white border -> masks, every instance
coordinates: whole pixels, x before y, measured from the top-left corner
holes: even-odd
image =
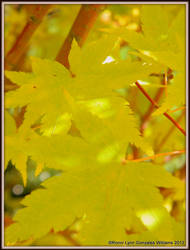
[[[188,187],[189,165],[188,166],[189,158],[189,139],[188,135],[189,135],[188,127],[189,121],[189,117],[188,113],[189,109],[188,103],[189,99],[188,95],[189,91],[189,69],[188,65],[189,53],[189,21],[188,23],[189,15],[189,11],[188,13],[189,7],[189,1],[186,5],[186,244],[188,244],[187,239],[189,240],[188,236],[189,236],[188,232],[189,228],[188,229],[189,223],[188,225],[189,219],[189,214],[188,212],[190,208],[189,207],[189,198]],[[189,248],[189,245],[186,246]]]
[[[140,247],[134,246],[134,247],[114,246],[116,247],[106,246],[48,246],[13,246],[15,247],[8,246],[4,246],[4,187],[4,147],[4,111],[3,107],[1,112],[2,124],[2,146],[3,144],[2,151],[2,188],[2,208],[1,206],[2,212],[2,246],[1,244],[2,249],[55,249],[53,248],[62,249],[68,248],[71,249],[77,249],[77,248],[81,249],[85,248],[94,249],[102,248],[115,249],[115,248],[122,249],[129,249],[127,248],[136,249],[141,249],[145,248],[150,249],[156,248],[163,249],[189,249],[188,240],[189,240],[188,236],[188,232],[189,228],[188,229],[189,213],[188,215],[189,208],[188,185],[188,179],[189,173],[188,164],[189,156],[187,153],[189,152],[188,143],[189,142],[188,137],[188,130],[186,129],[187,136],[186,137],[186,246],[162,247],[156,247],[152,246]],[[88,2],[59,2],[49,1],[45,2],[40,1],[36,2],[36,1],[27,2],[21,1],[23,2],[7,2],[5,1],[1,3],[2,15],[2,46],[1,50],[2,54],[2,74],[1,78],[2,86],[2,102],[1,104],[4,108],[4,73],[3,75],[4,69],[4,5],[7,4],[65,4],[69,4],[67,5],[76,4],[122,4],[130,4],[134,5],[151,4],[174,4],[179,5],[177,4],[182,4],[186,5],[186,128],[188,128],[189,117],[188,116],[188,97],[189,89],[188,85],[189,79],[188,63],[189,47],[188,48],[189,42],[189,32],[188,27],[189,29],[188,22],[189,14],[188,12],[189,2],[176,1],[172,2],[145,2],[141,1],[137,2],[108,2],[110,1],[104,2],[92,2],[94,1]]]
[[[1,6],[1,10],[2,10],[1,14],[2,18],[2,25],[1,29],[2,35],[1,33],[2,41],[1,39],[2,44],[1,53],[2,57],[1,61],[2,69],[1,67],[2,72],[1,79],[2,86],[1,100],[2,98],[1,109],[2,129],[1,133],[2,143],[2,148],[1,152],[2,158],[2,167],[1,165],[2,176],[1,180],[2,184],[1,190],[2,200],[2,205],[1,209],[2,213],[1,212],[2,218],[2,226],[1,231],[2,229],[2,236],[1,234],[2,240],[2,244],[1,246],[3,249],[4,245],[4,163],[5,165],[4,160],[4,73],[3,75],[4,69],[4,5],[2,2]]]
[[[13,2],[9,1],[8,2],[4,1],[3,4],[3,5],[8,4],[23,4],[23,3],[24,2],[24,4],[68,4],[68,5],[75,4],[98,4],[96,3],[105,4],[116,4],[114,5],[121,4],[119,5],[126,4],[130,4],[134,5],[137,4],[142,5],[142,3],[145,4],[150,4],[148,5],[155,4],[155,5],[162,4],[170,4],[172,5],[177,4],[175,5],[182,4],[187,4],[187,2],[181,2],[183,1],[175,2],[170,2],[172,1],[166,2],[151,2],[147,1],[141,2],[143,1],[135,2],[117,2],[113,2],[105,1],[107,2],[102,1],[98,2],[94,1],[85,1],[77,2],[73,1],[69,2],[65,2],[61,1],[57,2],[47,1],[37,1],[39,2],[33,1],[29,2],[20,1],[22,2],[17,1]]]
[[[3,2],[3,6],[5,4],[24,4],[22,3],[27,4],[70,4],[68,5],[73,4],[98,4],[96,3],[105,4],[134,4],[132,5],[139,4],[150,4],[148,5],[153,4],[177,4],[175,5],[181,4],[185,4],[186,6],[187,2],[180,2],[182,1],[176,2],[178,1],[174,2],[147,2],[149,1],[141,2],[142,1],[136,2],[108,2],[110,1],[106,2],[92,2],[94,1],[90,2],[74,2],[76,1],[70,2],[55,2],[57,1],[53,2],[52,1],[40,2],[41,1],[35,2],[36,1],[32,2],[33,1],[29,2],[21,2],[17,1],[19,2]]]

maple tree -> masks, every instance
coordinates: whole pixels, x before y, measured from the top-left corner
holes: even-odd
[[[45,167],[61,171],[58,176],[54,176],[41,183],[42,189],[37,189],[25,196],[21,203],[24,207],[17,211],[5,231],[5,244],[14,246],[27,245],[87,245],[108,246],[110,241],[126,242],[131,241],[161,241],[172,242],[179,241],[185,246],[185,218],[178,218],[178,214],[184,214],[185,194],[185,179],[179,175],[184,168],[185,140],[185,50],[185,6],[136,5],[134,13],[141,13],[136,22],[138,26],[122,25],[124,16],[120,14],[115,26],[113,15],[108,24],[97,28],[95,36],[90,36],[98,17],[103,17],[117,10],[111,6],[89,4],[81,6],[66,38],[54,55],[44,56],[28,55],[27,50],[36,30],[51,19],[55,8],[60,9],[62,5],[23,5],[26,16],[26,24],[20,34],[7,52],[5,60],[5,169],[11,162],[21,174],[26,187],[28,179],[27,174],[32,160],[35,164],[35,176],[40,175]],[[178,171],[172,167],[176,159],[180,161]],[[175,212],[175,203],[182,207]],[[70,6],[63,6],[63,11],[74,7]],[[41,36],[37,33],[36,41]],[[50,50],[52,41],[47,46]],[[48,20],[42,19],[50,15]],[[125,5],[120,8],[129,8]]]

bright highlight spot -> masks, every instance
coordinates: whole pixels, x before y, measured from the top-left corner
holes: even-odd
[[[104,61],[102,64],[110,63],[116,60],[112,57],[110,56],[108,56]]]
[[[158,224],[162,217],[161,211],[157,210],[150,210],[146,211],[139,211],[137,214],[137,215],[145,226],[149,229],[151,229],[155,228]]]
[[[156,61],[157,61],[157,57],[153,55],[150,51],[142,50],[139,51],[143,53],[143,54],[152,58]]]
[[[155,224],[156,223],[156,219],[154,218],[155,217],[150,214],[143,214],[141,217],[141,219],[144,225],[148,226],[149,227]]]
[[[117,144],[113,144],[111,145],[110,145],[104,148],[99,154],[97,158],[97,160],[101,163],[106,163],[110,161],[115,157],[119,150],[119,145]]]
[[[146,51],[144,50],[141,52],[145,55],[150,56],[151,55],[150,51]]]
[[[49,172],[45,171],[41,173],[39,178],[40,178],[41,181],[43,181],[49,178],[50,176]]]
[[[101,19],[102,21],[107,23],[108,22],[110,21],[111,17],[111,12],[108,10],[107,10],[103,11],[103,13],[101,15]]]
[[[137,16],[141,13],[140,12],[138,8],[134,8],[133,10],[132,8],[132,14],[133,16]]]
[[[109,100],[105,98],[100,98],[102,99],[97,99],[91,100],[85,103],[84,103],[91,113],[98,116],[100,118],[105,118],[113,115],[113,111],[110,104]]]
[[[167,201],[164,205],[164,206],[168,212],[171,212],[172,208],[171,202]]]
[[[150,85],[150,83],[145,81],[140,80],[136,80],[141,84],[139,85]],[[135,86],[136,86],[134,82],[132,85]]]
[[[43,135],[46,136],[50,136],[61,133],[66,133],[69,129],[71,125],[71,114],[65,113],[64,114],[58,117],[54,126],[52,126],[47,129],[45,129]]]
[[[150,83],[145,81],[139,80],[137,81],[142,85],[150,85]]]
[[[138,24],[136,23],[132,23],[128,24],[126,28],[129,30],[137,30],[138,26]]]
[[[18,184],[16,185],[12,188],[12,192],[16,195],[21,195],[23,193],[24,189],[22,185]]]

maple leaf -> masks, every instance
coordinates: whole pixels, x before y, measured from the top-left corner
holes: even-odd
[[[5,107],[21,107],[27,105],[27,110],[25,114],[25,126],[30,126],[34,124],[39,118],[43,116],[42,121],[42,128],[46,129],[55,124],[58,117],[62,115],[69,110],[69,106],[65,100],[64,93],[63,82],[71,79],[68,71],[59,63],[44,59],[32,58],[32,63],[33,73],[12,72],[6,71],[6,76],[12,81],[16,83],[21,86],[17,90],[7,93],[5,100]]]
[[[41,121],[40,130],[44,136],[50,136],[57,134],[67,134],[71,126],[71,120],[74,120],[84,139],[92,144],[96,142],[96,146],[102,146],[96,151],[104,150],[108,150],[112,148],[114,157],[122,152],[123,158],[128,143],[134,144],[143,149],[145,153],[149,155],[153,154],[151,147],[143,140],[138,131],[135,120],[128,106],[125,106],[124,102],[116,100],[113,95],[110,100],[114,110],[109,109],[110,117],[96,117],[88,112],[81,109],[81,104],[76,102],[77,97],[73,98],[74,94],[72,90],[77,90],[77,86],[82,89],[79,76],[79,81],[73,86],[73,80],[70,76],[68,71],[59,63],[48,60],[33,58],[32,61],[33,73],[6,72],[6,76],[16,83],[20,83],[21,87],[15,91],[9,92],[5,98],[7,107],[14,107],[27,105],[24,121],[19,130],[25,131],[41,117]],[[50,160],[51,153],[45,157],[37,155],[37,149],[33,150],[30,142],[27,153],[35,159],[40,159],[41,163],[45,161],[49,165],[57,165],[57,158]],[[44,152],[43,148],[47,149],[47,145],[51,144],[48,139],[39,137],[40,152]],[[128,66],[124,63],[122,77],[125,77],[126,73],[124,69]],[[127,74],[127,79],[135,79],[133,74]],[[147,75],[146,68],[149,68],[143,66],[142,74]],[[64,146],[63,141],[59,142],[60,147]],[[132,65],[129,64],[130,72],[132,71]],[[87,51],[84,51],[84,56],[88,55]],[[49,149],[52,153],[53,145]],[[62,157],[57,155],[57,157],[62,159]],[[83,77],[87,82],[86,76]],[[25,148],[24,142],[22,147]],[[90,49],[95,48],[90,46]],[[40,105],[44,103],[47,105]],[[103,67],[102,63],[100,68]]]
[[[56,129],[59,130],[59,126],[44,132],[44,135],[39,135],[31,130],[27,130],[22,125],[19,129],[18,133],[6,138],[5,142],[8,149],[6,152],[6,165],[10,158],[24,176],[24,181],[26,178],[26,161],[28,156],[37,161],[40,166],[44,164],[51,168],[66,169],[68,166],[73,167],[77,167],[82,166],[85,161],[89,158],[88,162],[94,163],[99,162],[103,163],[113,161],[120,162],[125,156],[126,149],[129,143],[133,144],[142,149],[146,154],[150,155],[154,154],[149,144],[144,141],[140,135],[136,125],[137,122],[133,116],[130,109],[122,98],[119,97],[106,100],[109,104],[106,109],[99,108],[99,113],[104,113],[103,117],[98,117],[98,114],[93,114],[93,109],[90,111],[84,108],[82,104],[75,104],[71,98],[73,108],[74,107],[72,119],[74,120],[77,127],[80,131],[82,138],[73,137],[64,133],[54,133]],[[68,131],[68,125],[66,130]]]
[[[77,107],[77,112],[73,114],[73,118],[77,127],[81,132],[81,134],[85,139],[87,141],[102,148],[102,146],[110,148],[110,145],[115,145],[116,153],[118,149],[124,159],[125,153],[129,143],[135,145],[143,150],[146,154],[151,155],[154,153],[151,147],[140,135],[139,130],[137,124],[137,119],[133,115],[128,103],[124,99],[120,97],[114,97],[108,99],[94,100],[87,102],[83,102],[81,106],[87,107],[86,109],[82,108],[80,113]],[[106,106],[103,104],[106,103]]]
[[[121,89],[126,90],[138,80],[150,81],[146,88],[157,88],[161,85],[157,76],[157,83],[152,82],[152,73],[164,74],[168,68],[172,70],[173,78],[167,86],[167,95],[160,108],[153,114],[157,115],[171,109],[175,106],[185,105],[185,9],[183,5],[172,21],[162,5],[142,5],[141,17],[142,32],[136,32],[130,31],[125,28],[115,28],[111,35],[106,36],[93,42],[86,43],[81,50],[74,39],[69,56],[70,70],[65,69],[60,63],[51,60],[32,57],[32,73],[5,71],[5,76],[20,87],[16,90],[6,93],[5,102],[6,109],[27,106],[23,122],[20,127],[16,128],[15,121],[9,112],[5,111],[5,167],[10,159],[22,175],[26,184],[26,162],[29,156],[35,162],[37,167],[35,175],[39,174],[44,166],[61,170],[61,175],[50,179],[43,183],[44,189],[36,190],[24,198],[22,203],[24,208],[17,211],[14,217],[15,223],[6,229],[5,240],[7,245],[42,245],[53,244],[56,240],[58,245],[68,245],[73,242],[63,237],[59,237],[61,233],[76,227],[77,235],[73,235],[81,245],[109,245],[110,240],[121,241],[118,245],[125,246],[122,242],[139,240],[144,241],[173,241],[177,239],[185,240],[185,224],[176,222],[166,208],[162,190],[169,189],[171,201],[182,202],[185,197],[185,187],[184,183],[166,171],[166,167],[156,163],[162,161],[162,157],[154,159],[154,164],[148,163],[136,163],[127,161],[126,165],[120,163],[125,158],[126,150],[129,144],[141,149],[147,155],[153,155],[152,145],[156,149],[165,137],[167,128],[170,134],[169,122],[161,117],[154,117],[150,122],[151,126],[144,133],[143,138],[140,134],[138,118],[132,111],[127,101],[118,94]],[[163,146],[164,151],[184,147],[184,138],[175,130],[172,135]],[[121,38],[125,39],[131,50],[127,60],[120,60]],[[147,108],[143,100],[140,111],[144,112]],[[52,48],[51,52],[47,51],[50,56],[56,48]]]
[[[150,74],[153,70],[150,65],[145,65],[141,62],[120,61],[107,64],[102,64],[111,51],[111,49],[114,45],[113,38],[109,39],[109,37],[95,43],[89,44],[81,50],[74,41],[69,57],[72,68],[77,77],[70,77],[69,71],[64,68],[65,67],[57,62],[45,59],[35,58],[31,58],[33,73],[29,73],[5,71],[6,77],[21,87],[16,90],[8,92],[5,99],[5,105],[7,108],[12,107],[21,107],[27,105],[27,110],[25,114],[25,126],[29,126],[33,124],[42,116],[42,124],[41,128],[46,129],[55,125],[58,118],[66,112],[72,112],[71,104],[67,98],[68,95],[72,96],[75,101],[109,96],[113,96],[114,94],[113,90],[130,85],[132,83],[137,79],[145,77]],[[138,68],[138,72],[134,71],[133,68]],[[98,82],[101,84],[96,84]]]
[[[9,161],[11,160],[14,165],[16,165],[17,169],[20,171],[23,176],[24,183],[26,183],[26,164],[28,156],[26,155],[25,150],[26,140],[25,142],[25,137],[23,137],[23,134],[18,134],[16,131],[16,125],[15,121],[12,116],[7,112],[9,111],[5,111],[5,138],[4,138],[6,150],[5,151],[5,159],[4,163],[5,167],[5,169]]]
[[[168,67],[174,71],[174,78],[172,84],[167,86],[167,96],[165,100],[160,108],[154,112],[154,115],[162,114],[163,113],[175,106],[180,106],[185,104],[185,43],[185,7],[181,8],[181,9],[175,18],[173,19],[171,24],[168,22],[166,14],[162,9],[161,5],[154,6],[148,5],[150,6],[143,6],[142,11],[142,22],[143,34],[132,31],[122,29],[116,33],[129,42],[129,44],[140,52],[138,56],[144,59],[145,55],[151,58],[162,65],[164,71],[166,71]]]
[[[6,234],[6,242],[12,242],[25,240],[31,237],[35,238],[39,238],[48,233],[52,227],[55,232],[63,230],[70,226],[76,218],[86,217],[79,235],[80,243],[87,245],[108,245],[109,239],[116,239],[119,241],[127,240],[129,236],[125,232],[125,228],[129,230],[132,226],[139,227],[139,224],[145,223],[146,229],[152,233],[156,232],[153,239],[166,240],[174,240],[173,221],[166,209],[163,206],[163,199],[159,191],[156,187],[162,187],[178,189],[179,186],[183,185],[179,180],[168,173],[161,167],[148,163],[134,164],[136,163],[130,163],[126,165],[116,164],[93,168],[89,165],[87,169],[75,171],[69,171],[60,176],[49,179],[44,184],[45,189],[35,191],[24,199],[22,203],[26,208],[19,210],[14,218],[15,223],[8,228]],[[143,218],[143,214],[148,212],[152,218],[152,223],[146,224]],[[30,228],[25,222],[29,222]],[[145,231],[142,226],[141,232]]]
[[[140,148],[149,155],[154,154],[149,144],[144,141],[136,127],[136,122],[129,108],[126,104],[124,100],[118,97],[110,100],[106,100],[109,104],[107,108],[102,111],[102,108],[98,109],[100,113],[104,113],[103,117],[99,119],[98,114],[92,114],[93,110],[89,111],[83,107],[84,104],[77,105],[73,102],[76,112],[73,111],[72,119],[74,119],[75,123],[81,134],[81,138],[74,137],[63,133],[54,134],[56,127],[52,130],[45,131],[45,135],[39,135],[31,130],[27,130],[22,126],[19,128],[18,133],[5,137],[5,145],[7,149],[5,154],[6,166],[10,159],[22,173],[24,181],[26,181],[26,163],[28,156],[29,156],[38,163],[37,172],[39,172],[39,168],[44,165],[53,168],[64,170],[68,168],[76,168],[83,167],[84,163],[89,162],[89,164],[94,165],[99,162],[103,164],[111,162],[120,162],[125,156],[126,149],[129,143],[133,144]]]

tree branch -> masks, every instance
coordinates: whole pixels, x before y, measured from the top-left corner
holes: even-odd
[[[185,153],[185,150],[177,150],[179,151],[167,152],[161,153],[153,155],[153,156],[141,158],[139,159],[130,160],[126,160],[126,159],[121,162],[124,164],[128,162],[140,162],[148,160],[155,159],[156,157],[165,156],[173,155],[177,155]]]
[[[57,61],[61,63],[67,68],[69,69],[70,67],[68,59],[68,57],[73,39],[74,38],[76,39],[80,47],[82,47],[90,31],[96,20],[101,9],[105,7],[105,5],[103,4],[85,4],[87,5],[82,5],[78,14],[72,26],[70,31],[61,48],[56,58]]]
[[[168,132],[163,138],[156,148],[156,152],[160,151],[160,150],[170,136],[174,130],[175,128],[175,126],[171,126],[171,127]],[[185,114],[184,110],[182,113],[178,118],[176,122],[179,123],[183,117],[184,113]]]
[[[34,8],[32,12],[32,15],[30,15],[29,19],[18,37],[12,47],[7,54],[5,58],[5,61],[4,66],[5,70],[18,70],[20,65],[21,65],[21,60],[23,56],[34,33],[41,23],[43,19],[44,15],[45,16],[52,5],[50,3],[49,5],[45,4],[46,5],[40,4],[36,4],[38,5],[34,5]],[[5,91],[13,90],[19,87],[15,84],[12,84],[9,80],[5,78]]]
[[[14,70],[17,66],[17,64],[22,56],[25,52],[26,47],[27,49],[28,44],[31,39],[33,34],[41,23],[44,16],[45,16],[52,5],[50,5],[44,4],[46,5],[41,4],[37,4],[35,7],[34,11],[32,16],[29,17],[29,19],[26,24],[21,33],[18,37],[13,46],[9,51],[7,54],[5,61],[5,69],[8,70]]]
[[[169,113],[172,113],[177,112],[177,111],[186,109],[186,107],[184,106],[182,107],[180,107],[173,110],[170,110]]]
[[[154,109],[154,105],[153,104],[149,106],[149,108],[142,118],[142,121],[140,129],[141,133],[142,135],[146,126],[146,124],[150,117]],[[163,79],[162,82],[163,85],[167,86],[167,84],[168,80],[173,78],[172,71],[170,68],[168,71],[166,71],[164,75],[161,75]],[[160,88],[157,92],[154,98],[154,100],[157,104],[158,103],[164,92],[165,91],[166,96],[167,94],[166,88]]]
[[[144,95],[152,104],[155,108],[159,108],[159,104],[158,106],[157,102],[154,101],[142,87],[138,82],[137,80],[135,83],[136,85]],[[163,115],[169,119],[186,137],[186,132],[184,130],[171,116],[166,112],[164,112]]]

